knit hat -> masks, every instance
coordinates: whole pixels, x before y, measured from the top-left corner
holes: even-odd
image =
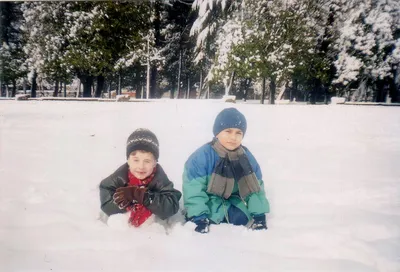
[[[245,116],[235,108],[227,108],[223,110],[217,115],[217,116],[215,120],[213,128],[213,132],[214,136],[216,136],[223,130],[229,128],[237,128],[239,129],[243,132],[243,136],[245,133],[247,128],[247,124]]]
[[[150,152],[154,155],[155,159],[158,160],[159,156],[159,143],[157,138],[155,134],[149,130],[144,128],[140,128],[136,130],[128,137],[126,147],[126,153],[127,159],[128,159],[131,152],[138,150],[142,150]]]

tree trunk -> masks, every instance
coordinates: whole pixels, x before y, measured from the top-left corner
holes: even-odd
[[[174,95],[176,86],[176,82],[174,81],[173,80],[170,92],[170,99],[174,99]]]
[[[294,99],[296,102],[297,98],[297,94],[298,84],[298,80],[295,78],[293,78],[292,81],[292,87],[290,89],[290,101],[292,102]]]
[[[202,67],[200,67],[200,76],[199,87],[199,91],[197,96],[198,100],[200,97],[203,85],[202,81],[203,79],[203,74]]]
[[[260,103],[263,104],[264,104],[265,96],[265,89],[266,81],[265,77],[263,77],[262,86],[262,91]]]
[[[91,96],[92,98],[95,94],[95,87],[96,83],[93,81],[95,80],[93,80],[91,92]]]
[[[147,65],[146,82],[146,99],[149,99],[150,97],[150,92],[151,86],[150,88],[151,82],[151,67],[149,45],[149,39],[148,37],[147,44]],[[143,99],[143,94],[142,97]]]
[[[188,79],[187,92],[186,99],[189,99],[190,97],[190,77],[188,77]]]
[[[385,102],[385,99],[387,94],[389,90],[389,85],[386,80],[378,80],[376,83],[376,91],[374,92],[373,99],[374,102]]]
[[[67,93],[66,88],[67,83],[65,81],[64,83],[64,87],[63,91],[64,95],[62,96],[67,97]]]
[[[181,77],[182,61],[182,51],[180,51],[179,59],[178,76],[178,80],[177,93],[177,97],[179,100],[180,96],[180,85]]]
[[[286,83],[284,87],[283,85],[279,90],[278,88],[278,94],[276,99],[278,100],[282,100],[285,96],[285,92],[286,94],[287,92],[288,87]]]
[[[396,78],[396,74],[395,72],[394,77],[390,82],[389,97],[390,95],[391,101],[392,103],[396,103],[400,102],[399,100],[400,96],[400,85],[398,86],[397,86],[395,78]],[[400,71],[400,68],[397,70]]]
[[[80,80],[83,85],[83,97],[91,97],[91,93],[93,81],[93,76],[90,76],[86,75],[88,76],[83,76],[79,77]]]
[[[95,93],[95,97],[99,98],[99,96],[100,98],[104,88],[105,78],[103,75],[98,75],[97,78],[97,84]]]
[[[161,44],[161,10],[162,4],[160,0],[156,0],[154,4],[154,19],[153,23],[154,29],[154,37],[155,47],[156,49],[160,48]],[[151,69],[150,98],[155,98],[159,95],[158,94],[157,78],[158,74],[157,68],[154,64]]]
[[[88,77],[86,81],[83,84],[83,97],[91,97],[91,93],[92,87],[91,89],[93,82],[93,77],[91,76],[89,77]]]
[[[55,83],[55,88],[53,93],[53,97],[58,97],[59,89],[59,82],[57,79]]]
[[[233,71],[231,75],[229,84],[226,88],[225,95],[229,95],[231,88],[232,87],[236,72],[235,74],[235,71]]]
[[[137,82],[136,87],[136,92],[135,97],[136,99],[140,99],[141,97],[141,87],[142,89],[141,84],[140,82]]]
[[[150,86],[150,97],[148,98],[156,98],[157,92],[158,91],[157,84],[157,73],[158,75],[157,67],[153,66],[151,68]]]
[[[34,71],[32,79],[31,92],[31,97],[35,98],[36,97],[37,85],[37,75],[36,71]]]
[[[329,98],[327,97],[329,97],[328,88],[329,87],[324,86],[325,101],[326,106],[329,102]]]
[[[251,79],[250,78],[246,78],[244,84],[243,99],[245,101],[247,101],[248,93],[248,89],[251,83]]]
[[[141,88],[140,82],[137,81],[135,87],[135,91],[136,89],[135,93],[135,97],[136,99],[140,99],[141,98],[140,95],[140,91],[139,91]]]
[[[13,86],[12,93],[12,95],[10,96],[15,97],[16,93],[16,81],[14,78],[12,81]]]
[[[79,83],[78,90],[76,94],[76,98],[79,98],[81,92],[81,88],[82,84],[80,80]]]
[[[394,70],[393,74],[393,78],[391,82],[390,89],[390,95],[392,103],[394,102],[399,103],[400,101],[400,66],[398,66],[397,69]]]
[[[310,95],[310,104],[316,104],[318,90],[319,90],[320,83],[318,79],[314,79],[314,84],[312,85],[314,85]]]
[[[118,82],[117,95],[121,95],[121,72],[119,72],[118,78]]]
[[[275,98],[276,86],[275,79],[271,79],[270,84],[270,104],[275,104]]]
[[[26,93],[26,80],[24,76],[23,81],[23,89],[25,95]]]

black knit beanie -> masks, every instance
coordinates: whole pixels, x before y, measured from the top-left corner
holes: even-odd
[[[149,130],[144,128],[140,128],[136,130],[128,137],[126,147],[126,155],[128,160],[130,153],[137,150],[142,150],[150,152],[154,155],[155,159],[158,160],[159,156],[159,143],[157,138],[155,134]]]

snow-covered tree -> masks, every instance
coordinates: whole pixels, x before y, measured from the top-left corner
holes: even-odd
[[[25,75],[25,70],[23,69],[24,55],[22,50],[23,42],[22,34],[20,28],[23,19],[21,9],[20,10],[21,3],[11,2],[0,2],[0,97],[3,89],[3,84],[7,85],[11,83],[13,86],[11,95],[14,96],[16,92],[16,86],[17,80]]]
[[[230,73],[237,73],[240,77],[261,78],[266,78],[270,81],[271,100],[273,104],[275,87],[279,81],[288,80],[292,74],[296,65],[300,65],[311,54],[315,44],[316,35],[309,21],[310,5],[308,1],[255,1],[250,0],[242,2],[239,10],[232,15],[222,29],[218,41],[218,57],[214,68],[217,75],[222,73],[223,79],[227,80]]]
[[[98,81],[98,86],[103,85],[105,76],[115,71],[116,63],[133,51],[140,49],[143,42],[143,37],[141,34],[149,28],[149,6],[147,3],[139,4],[112,2],[86,2],[84,3],[77,3],[69,15],[72,19],[67,21],[71,24],[67,28],[73,30],[69,33],[70,41],[66,55],[68,63],[72,64],[78,76],[87,88],[89,92],[84,91],[84,95],[90,96],[90,87],[95,76]],[[98,88],[95,96],[99,96],[102,88]]]
[[[331,73],[332,56],[328,57],[326,41],[329,37],[330,27],[328,17],[329,9],[322,9],[330,4],[328,0],[287,0],[271,1],[267,0],[259,1],[252,0],[236,1],[224,1],[220,0],[208,1],[199,0],[194,2],[193,6],[198,12],[198,17],[192,28],[192,34],[197,34],[197,41],[196,46],[197,54],[196,61],[201,61],[208,58],[212,60],[207,79],[213,81],[223,81],[228,94],[236,77],[243,78],[244,82],[256,81],[260,78],[266,77],[271,84],[270,89],[274,90],[276,83],[287,81],[296,74],[304,78],[305,83],[311,77],[317,77],[319,82],[329,81],[327,74]],[[249,87],[244,83],[244,90]]]
[[[294,69],[292,75],[292,82],[287,85],[289,93],[287,97],[292,100],[295,98],[309,101],[314,104],[319,96],[320,101],[323,94],[326,104],[328,101],[328,93],[333,91],[331,84],[335,76],[336,71],[333,63],[336,58],[337,53],[333,45],[336,38],[336,33],[334,28],[334,24],[337,14],[337,4],[331,0],[310,0],[302,2],[306,5],[307,29],[307,34],[310,38],[310,43],[303,43],[304,49],[292,56],[294,60]]]
[[[65,81],[71,74],[71,66],[66,61],[65,54],[68,43],[68,31],[65,27],[67,19],[67,11],[70,5],[64,2],[27,2],[22,5],[22,9],[24,18],[24,23],[21,28],[25,34],[25,38],[24,51],[27,57],[25,63],[29,73],[28,79],[32,82],[32,97],[36,95],[35,91],[36,80],[44,80],[57,81],[57,87],[59,82]]]
[[[150,98],[154,98],[160,96],[159,84],[161,80],[160,72],[161,72],[165,64],[165,58],[168,48],[164,44],[163,24],[165,23],[166,15],[166,9],[173,3],[158,0],[156,1],[152,1],[148,6],[149,9],[146,20],[147,28],[138,35],[142,37],[139,44],[135,47],[130,48],[127,54],[122,56],[117,65],[121,67],[132,67],[139,64],[151,70],[146,72],[148,79],[145,84],[149,89],[149,94]]]
[[[125,56],[118,61],[117,65],[123,69],[137,65],[147,68],[149,61],[150,67],[150,97],[156,97],[161,96],[165,89],[169,89],[173,98],[175,90],[179,90],[181,86],[178,82],[186,81],[191,81],[193,72],[193,46],[189,33],[193,17],[191,13],[190,4],[182,1],[171,1],[169,5],[165,5],[160,1],[156,2],[151,5],[150,27],[149,31],[141,33],[143,43],[137,48],[131,51]]]
[[[214,82],[216,81],[212,72],[214,65],[216,62],[216,55],[218,48],[217,42],[224,30],[224,25],[229,24],[230,16],[233,14],[240,8],[242,1],[234,0],[195,0],[192,5],[192,9],[197,13],[197,17],[192,26],[190,34],[196,37],[196,42],[194,50],[195,54],[194,62],[203,70],[208,71],[205,75],[204,82]],[[225,80],[227,85],[229,80]]]
[[[202,72],[196,73],[195,63],[193,62],[194,54],[194,48],[193,37],[190,37],[190,32],[191,26],[194,20],[194,16],[191,12],[191,6],[187,3],[175,1],[172,6],[167,7],[164,13],[162,24],[162,53],[165,58],[165,64],[161,71],[163,76],[167,79],[171,98],[175,97],[175,91],[179,92],[177,97],[181,97],[182,92],[183,82],[189,82],[190,85],[195,82],[195,78]]]
[[[400,2],[395,0],[353,0],[351,1],[343,1],[340,6],[341,17],[337,23],[337,29],[339,33],[339,37],[336,42],[336,47],[339,52],[337,59],[335,63],[337,70],[337,78],[335,82],[347,86],[354,86],[359,87],[352,97],[353,100],[383,100],[377,96],[382,92],[382,82],[393,82],[396,69],[400,62]],[[372,90],[371,95],[367,95],[368,88]]]
[[[24,5],[25,29],[28,36],[28,40],[25,50],[29,57],[27,61],[30,70],[35,72],[39,77],[57,77],[59,71],[73,74],[79,77],[84,87],[83,96],[91,96],[91,88],[93,81],[97,76],[97,85],[96,96],[99,96],[103,88],[105,76],[113,72],[116,62],[138,47],[142,40],[140,34],[149,28],[149,3],[135,4],[123,2],[29,2]]]

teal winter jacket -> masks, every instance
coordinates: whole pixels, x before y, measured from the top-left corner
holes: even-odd
[[[184,207],[186,211],[186,216],[189,218],[205,215],[216,224],[221,223],[226,215],[231,204],[242,210],[250,220],[252,216],[267,213],[269,212],[269,203],[266,197],[263,183],[261,170],[255,158],[247,148],[243,147],[262,190],[256,193],[251,194],[242,200],[239,195],[237,181],[235,183],[232,194],[228,199],[207,193],[208,183],[210,180],[215,166],[220,158],[209,142],[195,151],[189,158],[185,164],[183,176],[183,189]]]

